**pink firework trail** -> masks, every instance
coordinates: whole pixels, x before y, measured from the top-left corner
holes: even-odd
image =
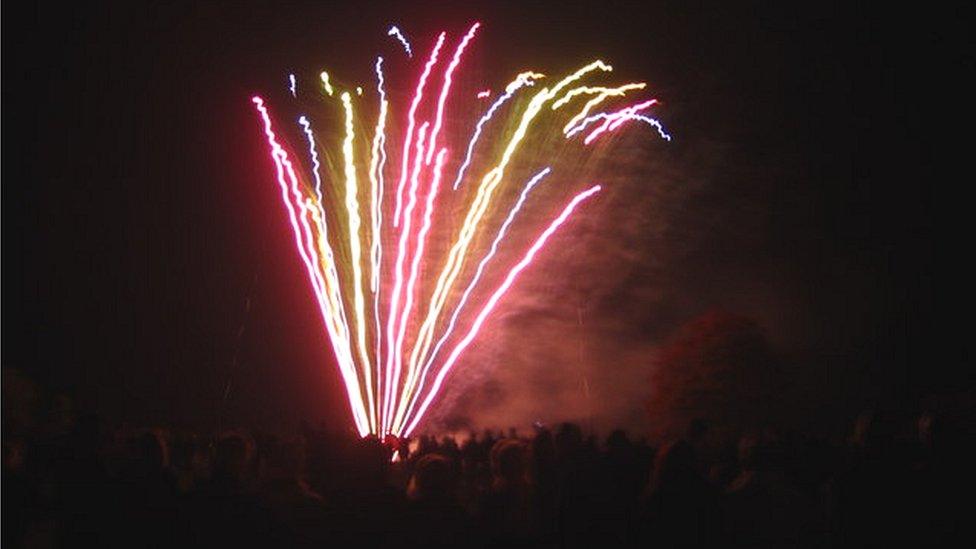
[[[394,214],[394,226],[399,226],[402,204],[403,189],[406,182],[408,165],[410,158],[409,154],[411,142],[416,124],[415,114],[423,97],[423,91],[433,66],[437,63],[438,54],[447,34],[443,32],[439,35],[430,57],[419,79],[415,94],[408,113],[408,123],[406,136],[404,141],[400,181],[397,186],[396,207]]]
[[[438,392],[446,377],[464,350],[468,347],[478,334],[481,327],[500,300],[511,287],[520,273],[530,264],[538,252],[552,235],[567,219],[581,202],[601,190],[601,186],[597,185],[575,196],[562,212],[546,229],[537,239],[519,263],[514,266],[502,283],[494,292],[485,304],[466,335],[453,349],[436,377],[432,388],[416,413],[413,420],[405,430],[403,435],[408,436],[415,428]]]
[[[655,127],[662,138],[670,140],[661,123],[642,112],[657,103],[651,98],[614,111],[588,115],[593,106],[643,88],[644,84],[626,84],[611,88],[586,82],[613,69],[597,60],[540,89],[522,91],[526,101],[510,101],[520,89],[533,88],[545,75],[528,70],[517,75],[486,110],[481,105],[491,92],[453,94],[466,52],[473,46],[481,23],[474,23],[457,41],[449,61],[436,70],[448,33],[438,33],[425,63],[409,68],[417,75],[411,99],[400,101],[384,90],[383,58],[376,58],[376,96],[355,84],[346,86],[321,70],[321,81],[308,84],[322,92],[297,94],[298,79],[288,74],[288,92],[294,101],[316,96],[340,123],[335,134],[317,139],[310,119],[302,115],[293,131],[302,138],[307,159],[305,168],[295,164],[263,98],[252,98],[274,165],[276,180],[298,252],[335,355],[354,425],[360,435],[405,436],[417,430],[495,310],[501,306],[524,270],[545,260],[547,245],[557,231],[563,231],[580,206],[602,190],[598,184],[572,195],[560,211],[545,206],[556,195],[561,203],[568,191],[554,184],[532,194],[533,211],[551,211],[546,221],[519,216],[531,190],[545,177],[561,172],[559,156],[547,155],[547,165],[519,190],[505,171],[539,154],[520,154],[557,134],[563,146],[589,150],[572,138],[586,130],[585,145],[633,120]],[[536,235],[528,247],[507,236],[515,219]],[[467,137],[455,135],[451,116],[474,111],[482,112],[461,124],[472,132]],[[399,62],[411,64],[409,44],[398,27],[391,27],[389,34],[399,40],[408,54]],[[506,122],[488,124],[508,101]],[[393,174],[387,174],[387,145],[402,152],[390,156]],[[425,96],[425,89],[440,82],[440,93]],[[481,289],[486,284],[494,285],[490,293]]]

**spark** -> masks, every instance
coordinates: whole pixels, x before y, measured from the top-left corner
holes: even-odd
[[[413,133],[416,122],[415,115],[423,96],[423,90],[432,68],[436,64],[439,51],[446,37],[446,33],[442,32],[439,36],[419,80],[412,103],[408,112],[408,124],[405,137],[400,180],[397,187],[394,217],[394,227],[399,227],[400,216],[402,209],[402,195],[406,182],[410,148]]]
[[[605,131],[612,131],[628,120],[635,119],[645,121],[656,128],[664,139],[670,141],[671,137],[665,132],[659,122],[651,118],[639,115],[637,113],[650,107],[657,103],[657,100],[651,99],[625,108],[610,114],[602,113],[586,119],[592,121],[599,119],[605,121],[601,125],[592,131],[584,140],[584,144],[588,145]],[[571,133],[574,135],[585,128],[586,124],[580,124],[579,129],[575,128]],[[572,136],[567,132],[567,139]]]
[[[425,358],[431,344],[432,331],[449,292],[460,272],[461,266],[475,232],[488,207],[493,193],[503,178],[505,169],[525,135],[531,122],[540,111],[544,103],[550,100],[568,85],[595,70],[612,71],[611,66],[597,60],[581,68],[558,83],[552,89],[544,88],[532,99],[512,137],[509,141],[498,163],[483,179],[476,196],[469,209],[458,237],[450,249],[447,260],[437,280],[425,319],[419,330],[418,337],[411,355],[411,364],[415,364]]]
[[[346,190],[345,203],[349,221],[349,239],[353,276],[354,307],[358,347],[364,370],[366,380],[371,379],[371,368],[369,355],[366,346],[365,301],[362,280],[362,270],[360,236],[361,219],[359,213],[357,176],[354,161],[353,143],[355,136],[353,121],[353,111],[350,94],[343,91],[341,98],[345,114],[346,137],[343,143],[343,154],[345,166]],[[373,399],[371,383],[363,382],[367,389],[367,396],[369,403],[371,428],[375,430],[376,419],[373,413]]]
[[[409,58],[412,58],[412,50],[410,44],[404,35],[397,26],[391,26],[388,31],[387,35],[396,37],[402,45]]]
[[[252,100],[262,119],[265,133],[276,168],[277,179],[295,236],[300,257],[305,265],[319,304],[319,308],[329,334],[347,393],[351,412],[361,437],[370,432],[351,357],[348,347],[342,343],[349,341],[336,332],[334,323],[330,321],[333,314],[322,295],[323,280],[321,274],[312,259],[308,245],[311,240],[311,231],[304,213],[308,211],[299,200],[297,209],[289,195],[289,188],[292,195],[300,196],[297,176],[287,154],[278,142],[272,127],[270,116],[262,98],[255,96]],[[303,214],[298,215],[299,208]]]
[[[371,185],[371,222],[372,231],[371,254],[371,291],[378,293],[381,257],[381,243],[380,234],[382,223],[382,217],[381,213],[384,190],[383,172],[386,158],[385,145],[386,137],[385,132],[386,120],[389,107],[384,88],[384,79],[382,69],[383,57],[378,57],[375,66],[375,71],[377,75],[377,89],[380,95],[380,106],[371,152],[371,160],[369,174]]]
[[[463,178],[465,171],[471,163],[474,148],[482,132],[484,126],[492,117],[502,104],[509,100],[519,88],[526,86],[532,86],[535,79],[540,79],[545,76],[541,74],[528,71],[519,74],[506,88],[506,92],[496,100],[478,122],[472,137],[468,145],[465,158],[460,167],[456,178],[453,185],[453,190],[457,190]]]
[[[638,111],[643,109],[634,109],[637,105],[631,106],[612,113],[604,112],[599,113],[587,117],[581,121],[575,126],[564,134],[568,140],[587,128],[592,123],[601,120],[610,120],[611,122],[622,116],[635,115]],[[653,99],[651,103],[643,108],[646,108],[654,104]]]
[[[514,220],[532,189],[546,176],[551,172],[551,168],[547,167],[531,178],[528,182],[500,228],[498,233],[492,243],[488,252],[479,263],[473,278],[463,292],[462,296],[452,315],[447,327],[443,334],[435,345],[430,357],[420,371],[419,385],[423,385],[427,374],[436,358],[444,342],[452,335],[459,315],[467,303],[471,293],[481,279],[485,268],[495,255],[500,244],[506,235],[508,228]],[[419,392],[414,392],[410,407],[414,403]]]
[[[400,331],[397,337],[396,359],[399,364],[402,360],[402,345],[408,320],[413,307],[414,295],[414,289],[419,271],[420,262],[423,257],[426,240],[431,227],[435,200],[439,189],[442,169],[447,150],[442,148],[438,153],[432,182],[428,194],[423,224],[418,235],[410,270],[406,292],[406,302],[402,310],[400,324]],[[394,419],[394,432],[396,432],[402,407],[408,399],[404,396],[401,400],[397,415]],[[411,376],[411,372],[408,372],[408,380]]]
[[[477,335],[485,320],[500,300],[513,284],[519,275],[532,261],[538,252],[552,235],[567,219],[580,203],[601,190],[601,185],[596,185],[585,191],[576,195],[557,217],[536,240],[522,259],[510,271],[502,283],[490,297],[480,312],[466,335],[451,352],[438,373],[430,390],[408,426],[404,431],[404,436],[409,436],[415,428],[439,390],[445,378],[462,353],[467,348]]]
[[[306,210],[311,216],[318,233],[317,243],[321,259],[320,266],[324,273],[324,291],[331,315],[328,321],[333,323],[336,333],[342,334],[343,341],[347,343],[349,335],[348,321],[340,292],[339,276],[335,266],[336,264],[332,249],[328,242],[326,223],[321,207],[311,204],[312,200],[308,198]]]
[[[333,96],[334,90],[330,82],[330,78],[328,72],[322,71],[320,74],[320,78],[323,84],[324,89],[329,96]]]
[[[314,135],[311,129],[310,124],[306,116],[302,115],[298,120],[303,129],[309,144],[309,151],[313,166],[313,174],[315,181],[315,189],[319,205],[323,202],[321,174],[320,176],[321,165],[318,157]]]
[[[500,251],[513,245],[511,225],[536,222],[522,213],[530,196],[539,196],[541,183],[561,166],[557,162],[540,170],[526,164],[544,153],[537,143],[573,148],[581,154],[600,137],[633,120],[654,127],[664,139],[671,140],[660,123],[643,112],[657,101],[652,99],[617,110],[590,114],[603,102],[646,87],[644,83],[598,86],[589,81],[614,69],[603,61],[590,62],[548,87],[535,86],[545,75],[530,71],[521,72],[493,97],[491,88],[476,93],[478,99],[494,98],[489,107],[464,124],[469,133],[457,144],[447,112],[463,56],[482,24],[474,22],[457,42],[451,58],[438,65],[447,35],[439,32],[416,79],[413,94],[402,100],[403,118],[390,119],[401,107],[395,95],[387,95],[382,56],[375,59],[377,106],[368,125],[362,111],[369,108],[352,100],[368,93],[362,85],[338,90],[325,70],[319,74],[324,95],[342,100],[327,106],[341,106],[337,136],[318,136],[308,115],[298,117],[308,161],[292,164],[283,139],[274,133],[271,114],[260,96],[253,99],[273,162],[275,176],[299,256],[330,342],[355,428],[360,435],[401,436],[411,434],[424,419],[465,352],[521,274],[582,203],[601,190],[599,184],[577,194],[550,184],[537,207],[549,208],[544,198],[565,192],[571,200],[549,218],[514,265]],[[549,123],[564,106],[585,94],[587,101],[560,131]],[[403,147],[397,164],[387,167],[387,144]],[[535,175],[515,188],[510,174],[531,169]],[[480,296],[488,273],[497,269],[502,279]],[[426,91],[435,67],[442,82],[438,94]],[[412,58],[409,42],[395,25],[387,33],[398,39]],[[526,86],[537,88],[514,108],[512,98]],[[470,192],[454,194],[442,192],[449,182],[455,191],[468,177]],[[476,148],[486,151],[484,166],[472,164]],[[290,72],[288,80],[290,94],[297,99],[297,78]],[[491,142],[485,135],[489,124],[499,124]],[[551,130],[564,139],[552,140],[539,134]],[[449,153],[464,150],[455,163]],[[361,188],[360,177],[368,177],[368,188]],[[495,122],[505,108],[507,119]],[[573,137],[587,131],[581,143]],[[325,204],[335,195],[336,204]]]
[[[611,96],[622,96],[628,91],[638,89],[644,89],[647,83],[630,83],[614,88],[609,88],[601,86],[580,86],[569,91],[561,98],[552,104],[552,110],[557,110],[569,102],[578,95],[598,95],[601,101]]]
[[[370,214],[371,220],[370,275],[370,288],[373,293],[375,356],[378,369],[382,350],[382,344],[380,314],[380,280],[382,264],[382,210],[384,191],[384,170],[386,159],[385,143],[386,139],[385,125],[389,106],[386,96],[382,69],[383,57],[377,57],[375,68],[377,79],[377,88],[380,98],[380,107],[372,145],[369,175],[371,186]],[[380,394],[381,377],[376,375],[376,394]]]
[[[641,89],[647,86],[643,83],[633,83],[614,88],[578,88],[570,92],[562,99],[553,104],[554,110],[571,100],[575,92],[581,90],[585,90],[580,93],[597,93],[597,96],[590,100],[584,105],[583,109],[567,122],[563,129],[563,133],[567,133],[577,122],[587,116],[591,109],[610,97],[619,97],[625,95],[627,91]]]
[[[325,215],[322,205],[323,201],[321,187],[321,165],[318,157],[315,139],[308,119],[303,115],[298,119],[309,144],[309,153],[312,161],[317,201],[310,200],[306,201],[313,216],[313,221],[318,229],[320,253],[325,257],[324,265],[327,297],[332,311],[338,311],[338,318],[332,319],[340,326],[336,329],[342,333],[348,333],[348,324],[342,300],[339,296],[339,285],[333,252],[328,243],[328,233]]]
[[[437,105],[437,113],[434,126],[430,136],[430,143],[427,148],[427,156],[425,163],[430,166],[433,153],[436,146],[438,134],[442,126],[444,106],[453,81],[453,73],[459,64],[462,55],[469,42],[473,39],[475,33],[480,26],[480,22],[475,22],[463,38],[456,49],[451,62],[445,72],[441,93]]]
[[[404,262],[407,255],[407,242],[409,235],[411,217],[416,195],[408,204],[403,228],[400,233],[394,270],[394,281],[387,322],[387,335],[388,347],[386,365],[386,374],[383,421],[383,432],[387,432],[390,416],[393,412],[391,402],[395,397],[393,391],[393,384],[398,382],[399,374],[399,361],[395,357],[396,349],[399,303],[402,291]],[[418,133],[418,139],[416,144],[417,154],[414,164],[414,181],[418,175],[421,165],[425,137],[429,122],[424,122]]]
[[[667,141],[672,141],[672,136],[667,133],[660,121],[656,119],[643,115],[637,114],[625,114],[620,117],[619,122],[622,122],[632,120],[643,122],[648,125],[656,129],[661,138]],[[611,128],[611,132],[617,126]]]

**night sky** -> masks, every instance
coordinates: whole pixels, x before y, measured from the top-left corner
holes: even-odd
[[[658,113],[677,137],[673,145],[659,147],[662,165],[688,180],[688,191],[668,216],[668,231],[633,241],[641,258],[668,258],[651,273],[635,268],[591,311],[598,319],[628,314],[638,327],[625,334],[639,347],[656,344],[683,323],[710,309],[730,309],[756,319],[800,379],[818,380],[816,398],[845,412],[881,398],[910,404],[957,390],[971,378],[964,368],[969,349],[967,270],[937,280],[935,270],[971,249],[965,203],[950,198],[972,178],[935,176],[936,134],[964,124],[973,109],[947,71],[972,64],[951,16],[937,30],[907,13],[880,12],[817,2],[798,7],[728,2],[620,3],[602,1],[571,7],[564,3],[487,3],[481,8],[425,3],[238,2],[140,6],[138,2],[42,3],[4,19],[3,368],[16,368],[47,391],[72,395],[80,406],[117,421],[212,427],[216,421],[290,430],[301,417],[341,424],[348,421],[324,332],[296,257],[249,98],[256,92],[281,93],[288,71],[322,68],[366,78],[377,50],[395,51],[384,30],[395,22],[411,36],[418,51],[442,28],[457,37],[474,19],[485,22],[475,64],[499,85],[527,65],[554,74],[600,55],[635,78],[646,78],[665,105]],[[656,287],[654,303],[631,299]],[[667,248],[667,255],[655,255],[651,240]]]

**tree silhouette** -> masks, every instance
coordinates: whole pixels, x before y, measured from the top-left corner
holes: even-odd
[[[652,431],[659,436],[673,436],[681,433],[693,417],[701,417],[720,428],[739,429],[771,424],[776,419],[770,415],[778,395],[779,378],[766,338],[758,324],[750,318],[725,311],[712,310],[684,324],[669,338],[659,351],[651,376],[650,398],[647,407],[651,417]]]

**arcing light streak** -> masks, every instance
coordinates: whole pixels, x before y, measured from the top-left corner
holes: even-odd
[[[309,152],[312,163],[317,201],[308,200],[309,206],[318,235],[320,257],[324,258],[324,269],[326,298],[328,299],[333,315],[339,314],[334,320],[338,325],[338,333],[348,334],[348,325],[344,306],[339,293],[339,285],[333,252],[328,242],[328,233],[323,204],[321,185],[321,164],[318,157],[316,142],[307,117],[303,115],[298,119],[309,144]],[[296,200],[300,200],[300,196],[296,195]]]
[[[400,180],[397,187],[394,217],[394,226],[398,228],[402,209],[402,194],[406,182],[409,159],[410,146],[416,121],[415,114],[423,95],[423,90],[430,73],[437,61],[438,53],[446,37],[446,33],[442,32],[439,36],[419,80],[411,106],[408,112],[408,124],[404,144]]]
[[[412,50],[410,45],[406,38],[397,26],[391,26],[387,34],[389,36],[395,36],[399,41],[402,45],[408,56],[408,57],[412,58]]]
[[[505,238],[508,228],[514,220],[532,189],[546,176],[551,172],[551,168],[547,167],[539,172],[528,181],[518,199],[501,226],[487,253],[479,263],[474,276],[465,289],[460,300],[453,313],[447,328],[435,347],[425,367],[429,367],[435,359],[439,349],[443,343],[452,333],[458,317],[466,304],[472,291],[480,280],[485,268],[495,255],[501,242]]]
[[[415,428],[439,390],[445,378],[462,353],[470,344],[476,336],[485,320],[522,271],[531,263],[535,256],[551,236],[566,220],[580,203],[601,190],[601,185],[596,185],[574,197],[557,218],[553,220],[547,228],[537,239],[519,263],[514,266],[501,284],[490,297],[475,320],[465,337],[455,346],[438,373],[430,390],[420,407],[414,415],[412,420],[404,431],[404,436],[409,436]]]
[[[566,138],[569,139],[584,130],[592,123],[599,120],[608,120],[615,124],[613,129],[623,121],[629,119],[640,120],[645,122],[656,128],[663,139],[670,141],[672,137],[665,132],[662,125],[656,120],[636,113],[658,103],[656,100],[650,100],[620,110],[612,113],[603,112],[587,117],[566,133]]]
[[[533,79],[542,79],[544,75],[528,71],[519,74],[506,88],[506,92],[496,100],[488,110],[477,123],[474,133],[468,145],[465,158],[460,167],[456,178],[453,185],[453,190],[457,190],[463,178],[465,170],[470,165],[474,148],[482,132],[484,125],[489,121],[500,106],[513,96],[514,92],[524,86],[533,86]]]
[[[584,140],[584,144],[588,145],[597,137],[605,131],[612,131],[618,127],[627,120],[632,118],[640,111],[649,108],[658,102],[654,99],[651,99],[620,110],[605,117],[603,123],[589,134]],[[667,140],[670,140],[670,136],[665,135]]]
[[[325,218],[321,213],[323,209],[319,206],[312,204],[312,199],[306,199],[306,211],[309,213],[316,228],[320,268],[322,269],[325,298],[328,304],[331,315],[327,322],[331,321],[335,326],[335,332],[341,335],[344,344],[349,354],[350,368],[354,368],[351,356],[351,352],[348,348],[349,334],[348,322],[342,298],[340,292],[339,277],[336,267],[335,257],[328,241]]]
[[[426,230],[414,236],[414,245],[412,253],[409,244],[409,237],[407,241],[407,256],[410,260],[411,268],[404,294],[404,305],[399,311],[398,329],[392,354],[394,358],[393,380],[395,388],[400,382],[403,362],[402,357],[403,343],[406,331],[406,327],[413,301],[413,285],[415,281],[418,256],[418,249],[421,253],[423,249],[422,238],[426,236]],[[414,169],[408,194],[408,203],[404,211],[405,218],[403,227],[404,233],[409,233],[413,218],[413,214],[418,198],[419,180],[423,167],[423,156],[424,148],[421,138],[418,142],[418,155],[415,160]],[[391,415],[396,408],[397,393],[391,403]],[[439,182],[439,172],[435,172],[435,183]],[[425,122],[423,128],[427,127],[429,123]],[[436,196],[436,189],[432,190]]]
[[[481,279],[485,268],[495,255],[499,245],[506,235],[509,227],[522,207],[530,191],[546,176],[551,172],[551,168],[547,167],[539,172],[528,181],[518,199],[501,226],[487,253],[481,260],[478,265],[474,276],[463,292],[462,296],[451,317],[447,327],[432,351],[429,358],[420,370],[420,373],[415,375],[414,382],[408,389],[413,393],[410,404],[411,409],[420,393],[411,389],[418,383],[422,386],[431,367],[444,343],[453,333],[459,315],[467,303],[471,293]],[[398,418],[395,428],[401,424]],[[416,375],[421,377],[417,380]]]
[[[479,223],[487,209],[494,191],[503,178],[505,169],[526,133],[529,125],[541,109],[544,103],[550,100],[571,83],[580,79],[586,74],[595,70],[611,71],[612,67],[598,60],[581,68],[558,83],[551,89],[545,88],[536,94],[523,114],[518,127],[509,141],[498,164],[483,178],[474,200],[469,209],[459,235],[449,252],[447,260],[437,280],[428,308],[428,313],[418,332],[418,336],[411,354],[411,365],[415,365],[425,359],[432,343],[432,331],[449,292],[458,276],[469,246]]]
[[[313,174],[315,181],[315,190],[318,200],[318,204],[320,208],[323,201],[320,170],[321,166],[317,153],[314,135],[311,129],[310,124],[306,116],[303,115],[298,119],[308,140],[310,156],[313,164]]]
[[[619,97],[625,95],[627,91],[646,88],[646,83],[631,83],[615,88],[610,89],[606,88],[590,88],[584,87],[573,90],[560,100],[553,104],[554,110],[565,104],[567,102],[572,99],[574,93],[598,93],[598,95],[586,103],[581,111],[574,116],[563,128],[563,133],[567,133],[573,126],[588,115],[591,109],[605,100],[610,97]]]
[[[475,22],[463,38],[456,49],[451,62],[445,72],[444,77],[444,81],[439,99],[438,99],[435,123],[430,135],[430,142],[427,148],[427,155],[425,163],[430,165],[437,142],[437,137],[442,126],[444,106],[453,81],[452,75],[457,66],[459,65],[462,54],[479,27],[481,23]]]
[[[441,148],[436,159],[433,177],[428,194],[422,226],[417,237],[409,274],[406,291],[406,302],[401,312],[400,329],[397,337],[396,348],[396,359],[398,363],[402,361],[402,346],[406,328],[413,306],[415,285],[419,271],[420,262],[424,255],[425,246],[431,226],[435,200],[437,196],[440,184],[442,170],[447,149]],[[408,393],[402,392],[396,416],[394,417],[393,432],[398,432],[398,427],[403,408],[408,400]],[[404,385],[415,375],[413,371],[408,371],[407,380]],[[415,189],[411,189],[412,194]]]
[[[348,344],[349,333],[348,322],[340,290],[339,280],[334,253],[329,243],[327,225],[321,199],[317,201],[309,198],[304,201],[306,206],[303,211],[309,212],[316,229],[319,264],[319,274],[323,277],[322,284],[324,293],[331,313],[325,322],[332,322],[335,326],[335,332],[342,335],[344,341]],[[308,133],[311,155],[317,171],[319,165],[313,135]],[[302,200],[296,184],[293,189],[296,203]],[[303,129],[310,131],[307,120],[303,116],[304,122]],[[310,255],[314,257],[315,248],[310,245]]]
[[[371,184],[371,207],[370,288],[373,293],[373,309],[374,319],[375,359],[377,371],[380,367],[380,358],[382,354],[382,345],[380,313],[380,277],[382,266],[382,213],[384,190],[384,169],[386,161],[386,132],[385,128],[388,109],[388,102],[386,97],[382,67],[383,57],[377,57],[375,68],[377,79],[377,87],[380,97],[380,107],[372,145],[369,175]],[[376,394],[381,395],[381,376],[377,375],[376,382]],[[372,380],[368,380],[372,386]],[[375,414],[379,415],[378,409]]]
[[[371,247],[371,290],[378,295],[381,257],[382,200],[384,192],[383,170],[386,158],[385,145],[386,138],[385,131],[388,103],[383,85],[384,81],[382,70],[383,58],[378,56],[375,67],[378,82],[377,87],[380,97],[380,108],[371,151],[371,158],[369,174],[371,183],[371,218],[372,224]]]
[[[342,92],[341,98],[345,114],[346,137],[343,143],[343,154],[345,167],[346,189],[345,203],[349,220],[349,239],[353,278],[354,309],[358,347],[365,374],[363,383],[366,387],[367,398],[369,403],[370,423],[371,429],[375,430],[376,422],[373,399],[371,365],[366,343],[365,300],[364,296],[360,236],[361,221],[359,212],[357,175],[354,160],[353,144],[355,137],[353,119],[353,110],[349,92]]]
[[[337,333],[331,311],[323,295],[324,282],[320,272],[313,260],[314,255],[310,246],[311,240],[311,231],[305,214],[308,210],[299,199],[294,205],[288,194],[299,195],[297,177],[284,149],[279,144],[273,131],[270,116],[262,98],[255,96],[252,100],[262,119],[265,133],[277,171],[277,179],[293,230],[300,257],[305,265],[319,304],[319,308],[331,340],[349,400],[350,408],[359,433],[364,436],[370,431],[348,345],[344,343],[349,341]],[[298,215],[297,210],[301,210],[302,215]],[[290,184],[285,181],[287,175]]]
[[[608,129],[611,131],[616,128],[618,124],[630,120],[634,120],[642,122],[655,128],[662,139],[670,142],[672,139],[671,135],[667,133],[660,121],[644,115],[636,114],[625,114],[618,118],[618,123],[610,128]],[[607,116],[604,112],[599,114],[604,115],[599,118],[604,118]],[[572,136],[567,135],[567,138]],[[575,133],[579,132],[570,132]]]
[[[557,110],[569,102],[578,95],[598,95],[601,97],[600,101],[604,100],[608,97],[613,96],[623,96],[628,90],[642,89],[646,87],[646,83],[630,83],[614,88],[609,88],[601,86],[581,86],[573,89],[568,92],[561,98],[552,104],[552,110]]]
[[[390,300],[390,304],[386,330],[388,346],[387,350],[384,401],[382,420],[382,434],[389,432],[388,428],[394,412],[392,408],[396,398],[393,388],[399,381],[400,364],[401,360],[396,357],[396,341],[397,341],[400,299],[403,288],[403,271],[407,253],[407,246],[413,209],[417,195],[413,194],[413,200],[409,201],[406,207],[404,225],[400,232],[394,271],[394,284]],[[418,132],[412,181],[416,181],[422,166],[422,160],[424,149],[424,138],[430,122],[424,122]]]
[[[320,78],[323,84],[324,89],[329,96],[334,96],[334,89],[331,84],[329,74],[325,71],[320,72]]]
[[[271,117],[260,97],[253,98],[267,137],[280,191],[298,250],[333,350],[358,433],[402,436],[415,431],[463,354],[511,286],[583,200],[599,190],[598,186],[576,195],[531,245],[517,264],[501,263],[501,247],[511,245],[511,225],[522,217],[529,196],[552,169],[538,171],[519,191],[509,188],[508,173],[530,168],[521,164],[551,153],[556,160],[564,148],[587,149],[567,140],[587,130],[586,144],[634,119],[654,126],[665,139],[669,138],[657,121],[639,112],[654,102],[639,103],[621,110],[590,116],[590,110],[599,103],[645,85],[633,83],[616,87],[590,86],[579,80],[591,73],[613,69],[599,60],[526,97],[516,108],[512,107],[487,144],[488,125],[520,88],[533,85],[543,74],[522,72],[498,94],[473,125],[455,175],[442,173],[452,163],[447,150],[461,150],[452,140],[454,123],[445,119],[451,93],[460,86],[455,73],[481,24],[475,22],[456,44],[452,58],[445,61],[439,94],[425,93],[447,35],[440,32],[417,79],[414,94],[403,102],[404,120],[389,122],[391,102],[386,95],[382,57],[375,64],[379,101],[374,125],[356,121],[353,98],[363,95],[360,87],[344,90],[333,87],[328,72],[321,72],[322,94],[338,98],[344,114],[344,132],[336,154],[325,147],[337,141],[315,136],[308,116],[298,118],[306,140],[312,174],[301,178],[272,130]],[[553,112],[580,95],[594,95],[564,129],[565,139],[532,136],[561,115]],[[390,176],[386,174],[388,136],[404,149]],[[467,176],[477,183],[468,192],[443,196],[444,177],[450,177],[456,190]],[[490,271],[501,276],[500,286],[481,289]],[[398,38],[411,56],[405,37],[393,26],[389,34]],[[297,79],[289,73],[289,91],[297,100]],[[488,151],[483,160],[472,163],[478,145]],[[359,178],[368,176],[369,189],[361,189]],[[326,209],[325,200],[335,196],[340,198]],[[487,89],[477,95],[480,100],[492,96]],[[509,215],[501,220],[502,198]],[[394,246],[392,253],[382,250],[387,243]],[[337,188],[323,189],[323,180]],[[553,185],[547,195],[560,192]]]

